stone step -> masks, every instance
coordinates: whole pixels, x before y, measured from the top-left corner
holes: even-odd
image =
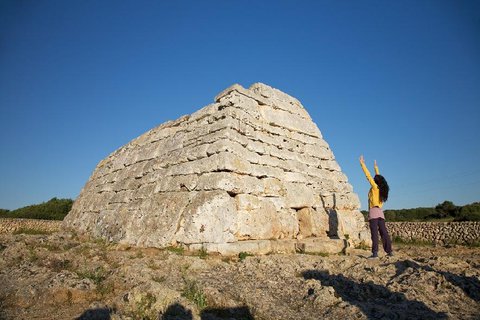
[[[341,239],[321,238],[309,238],[305,239],[299,240],[294,239],[278,240],[249,240],[227,243],[212,243],[194,244],[186,245],[186,249],[192,251],[205,250],[209,253],[216,253],[228,256],[233,255],[237,255],[242,252],[253,254],[288,253],[336,254],[344,251],[347,245],[345,240]]]

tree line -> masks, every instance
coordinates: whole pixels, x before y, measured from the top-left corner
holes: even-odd
[[[397,222],[408,221],[480,221],[480,202],[476,202],[462,206],[456,206],[452,201],[445,201],[434,207],[423,207],[408,209],[390,209],[384,211],[385,217],[387,221]],[[362,211],[362,212],[367,220],[368,211]]]
[[[62,220],[68,213],[71,209],[73,204],[73,199],[59,199],[55,197],[48,201],[40,204],[31,205],[14,210],[0,209],[0,218],[22,218],[35,219],[58,220]]]

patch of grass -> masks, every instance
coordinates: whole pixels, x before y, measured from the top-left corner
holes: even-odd
[[[169,246],[165,248],[166,250],[176,254],[179,255],[183,255],[185,250],[184,249],[183,247]]]
[[[205,248],[201,248],[197,253],[198,254],[196,255],[202,259],[206,259],[208,257],[208,253],[206,249]]]
[[[465,245],[468,247],[475,248],[480,247],[480,241],[477,240],[477,241],[470,242]]]
[[[165,282],[166,278],[165,276],[152,276],[152,280],[158,283],[162,283]]]
[[[110,294],[114,292],[114,282],[112,281],[105,281],[107,282],[102,281],[102,282],[98,284],[96,288],[96,292],[103,298]]]
[[[133,317],[135,319],[140,319],[144,320],[157,319],[156,311],[151,309],[152,308],[156,301],[156,297],[152,294],[151,293],[147,293],[141,297],[140,301],[136,302]]]
[[[121,265],[119,261],[117,260],[110,260],[109,266],[110,264],[111,269],[118,269]]]
[[[245,252],[240,252],[238,255],[240,261],[243,261],[246,257],[250,256],[254,256],[253,254]]]
[[[62,249],[66,251],[67,251],[80,245],[78,244],[80,243],[76,243],[70,242],[71,243],[66,243],[62,245]]]
[[[31,228],[19,228],[13,232],[13,234],[17,234],[36,235],[49,235],[54,233],[53,231],[49,231]]]
[[[230,263],[232,262],[232,258],[227,256],[228,257],[223,257],[222,256],[221,261],[225,263]]]
[[[183,289],[182,296],[193,302],[198,308],[200,310],[201,310],[207,307],[207,304],[206,297],[203,291],[200,287],[195,280],[185,280],[185,288]]]
[[[95,250],[91,252],[91,257],[97,257],[101,259],[106,262],[110,261],[108,259],[107,249],[102,250],[102,249],[100,250]]]
[[[35,249],[31,247],[28,247],[29,253],[28,260],[33,263],[37,262],[39,259],[39,257],[35,251]]]
[[[93,270],[88,270],[78,271],[76,272],[79,277],[85,279],[89,279],[93,281],[97,286],[103,282],[106,278],[107,277],[107,273],[105,269],[102,266],[98,267]]]
[[[88,254],[86,253],[89,253],[91,249],[88,245],[83,244],[78,246],[73,250],[80,255],[84,256]]]
[[[97,245],[103,246],[107,246],[108,244],[108,243],[105,239],[101,238],[95,238],[91,240],[91,242]]]
[[[78,235],[77,231],[73,230],[70,230],[70,234],[71,234],[73,240],[79,240],[79,233]]]
[[[61,251],[61,249],[59,245],[58,244],[46,243],[42,243],[44,244],[40,244],[37,246],[44,248],[48,250],[48,251],[55,252]]]
[[[72,268],[72,264],[70,260],[64,259],[66,260],[58,259],[52,259],[48,264],[48,266],[51,270],[55,272],[59,272],[63,270],[69,270]]]
[[[190,267],[190,264],[184,264],[179,267],[181,268],[179,268],[182,275],[185,276],[187,271]]]
[[[131,259],[140,259],[144,257],[144,255],[142,251],[137,251],[135,254],[129,257]]]
[[[153,270],[158,270],[160,267],[158,265],[157,266],[153,260],[149,260],[147,264],[147,267]]]
[[[93,247],[93,249],[96,249],[101,252],[106,252],[110,245],[110,243],[106,240],[102,238],[97,238],[92,241]]]
[[[366,244],[364,240],[361,241],[361,242],[356,245],[355,244],[355,249],[368,250],[371,248]]]

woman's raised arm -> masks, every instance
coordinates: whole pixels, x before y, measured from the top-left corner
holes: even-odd
[[[373,179],[370,173],[365,164],[364,158],[362,154],[359,159],[361,166],[367,179],[371,185],[372,187],[376,187],[376,184]]]

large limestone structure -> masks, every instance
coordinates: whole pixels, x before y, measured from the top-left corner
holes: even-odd
[[[259,253],[300,250],[313,251],[340,251],[347,242],[353,244],[369,238],[362,215],[359,211],[359,200],[336,161],[331,150],[307,112],[298,100],[278,90],[257,82],[248,89],[236,84],[220,93],[213,103],[192,114],[161,125],[147,132],[116,151],[99,163],[64,221],[65,227],[111,241],[140,246],[164,247],[173,245],[228,254],[243,251]]]

